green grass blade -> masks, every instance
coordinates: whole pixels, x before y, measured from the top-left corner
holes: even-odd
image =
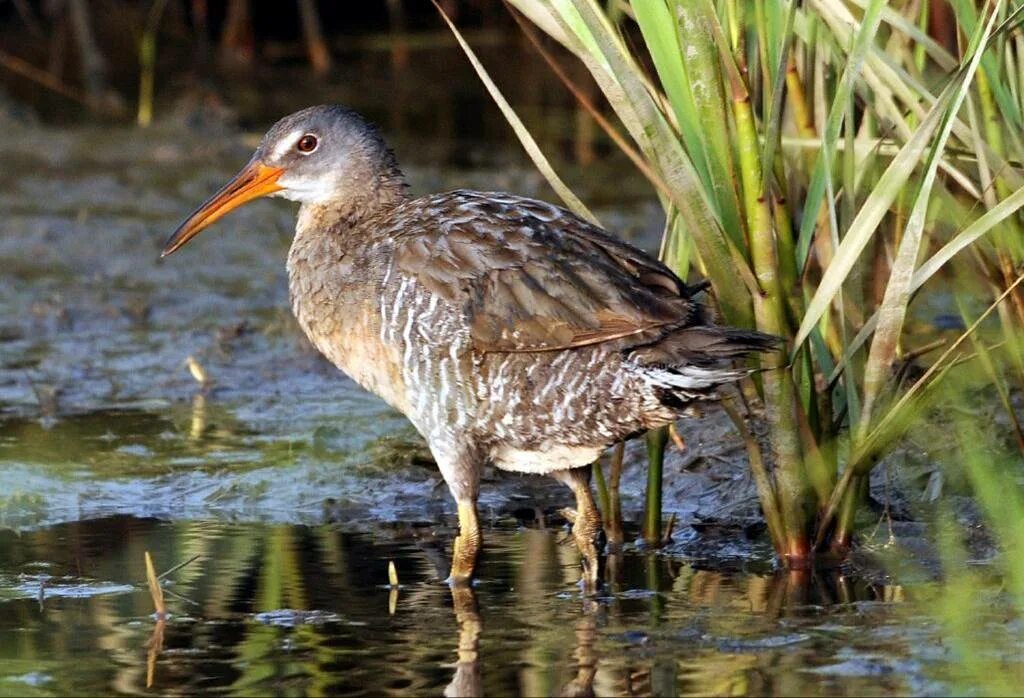
[[[861,423],[865,424],[871,419],[874,402],[891,375],[891,370],[912,290],[913,274],[924,232],[926,214],[940,159],[952,129],[953,120],[961,107],[984,52],[984,47],[995,23],[1002,0],[997,0],[989,21],[972,39],[967,52],[971,59],[960,79],[958,89],[952,92],[936,137],[927,156],[926,165],[892,269],[880,309],[878,325],[873,337],[865,369],[863,402]]]
[[[882,12],[882,20],[888,24],[894,29],[904,34],[918,46],[922,47],[925,51],[936,63],[940,69],[948,71],[953,70],[958,66],[958,60],[940,44],[932,38],[924,31],[897,11],[887,6]],[[868,5],[868,0],[849,0],[853,4],[865,10]]]
[[[780,45],[768,56],[778,61],[774,68],[774,73],[769,114],[764,127],[764,141],[761,164],[763,176],[762,190],[767,196],[769,178],[774,162],[776,151],[780,144],[782,120],[784,109],[785,84],[790,52],[791,40],[798,4],[795,0],[789,0],[789,9],[785,17],[785,22],[780,31]]]
[[[993,230],[1024,207],[1024,187],[1021,187],[965,228],[914,271],[911,283],[911,293],[916,292],[954,257],[959,253]],[[876,329],[879,315],[875,313],[865,323],[854,338],[845,348],[843,357],[829,377],[829,382],[834,381],[847,364],[851,356],[860,349]]]
[[[962,344],[972,337],[985,320],[1024,280],[1024,275],[1021,275],[997,298],[978,317],[943,353],[929,369],[904,393],[894,405],[878,422],[866,439],[854,451],[851,458],[854,467],[863,475],[869,468],[870,454],[876,452],[899,436],[901,432],[899,427],[907,422],[914,413],[920,414],[914,407],[923,393],[941,382],[943,377],[955,364],[951,359]]]
[[[1024,187],[1021,187],[984,214],[958,234],[916,270],[914,274],[913,285],[914,290],[919,288],[945,265],[949,260],[1024,207]]]
[[[730,131],[728,103],[719,62],[719,54],[712,36],[719,21],[714,10],[706,0],[699,3],[673,0],[677,19],[676,27],[679,45],[687,47],[682,54],[689,90],[696,114],[695,124],[703,140],[713,192],[723,228],[735,245],[744,246],[744,231],[736,183],[738,179],[733,151],[733,137]]]
[[[521,142],[528,155],[549,184],[570,210],[592,223],[599,224],[598,219],[559,177],[538,145],[511,105],[507,101],[483,65],[457,28],[436,2],[437,9],[448,26],[482,82]]]
[[[705,145],[699,131],[700,122],[697,117],[683,63],[682,50],[676,29],[676,20],[663,0],[645,0],[631,3],[638,24],[661,83],[675,114],[678,127],[696,170],[706,186],[710,184]]]
[[[797,244],[798,268],[802,269],[805,265],[816,223],[816,213],[822,203],[825,190],[825,178],[831,174],[825,167],[826,163],[831,162],[835,144],[838,139],[846,106],[871,47],[880,21],[884,0],[872,0],[865,12],[847,58],[843,74],[833,99],[822,140],[822,148],[812,174],[805,201],[805,215],[801,225]]]
[[[873,456],[879,453],[902,433],[915,414],[920,414],[924,407],[926,398],[930,396],[955,364],[950,359],[964,342],[968,340],[999,305],[1024,282],[1024,275],[1020,275],[986,309],[943,353],[913,385],[901,395],[895,403],[875,424],[865,438],[861,439],[851,453],[850,460],[823,513],[819,525],[818,544],[824,532],[828,530],[854,477],[866,475],[877,460]]]
[[[1004,119],[1008,122],[1007,132],[1011,134],[1024,128],[1024,122],[1021,112],[1000,75],[995,55],[985,55],[982,60],[982,66],[991,84]],[[951,4],[956,12],[958,23],[966,33],[974,33],[979,23],[978,12],[974,1],[968,2],[964,0],[951,0]]]
[[[837,294],[860,255],[903,186],[906,184],[925,152],[927,144],[940,122],[944,109],[937,106],[931,111],[910,140],[901,149],[882,175],[875,187],[862,205],[824,274],[808,306],[798,331],[794,347],[799,347],[814,328]]]

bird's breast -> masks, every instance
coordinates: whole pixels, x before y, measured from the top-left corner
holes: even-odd
[[[342,273],[342,264],[326,265],[293,252],[288,265],[292,310],[301,328],[313,345],[331,362],[363,387],[381,397],[393,407],[408,415],[410,408],[401,363],[401,348],[384,341],[379,302],[379,281],[360,274],[348,275]]]

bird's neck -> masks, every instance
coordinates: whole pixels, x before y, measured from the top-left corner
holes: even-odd
[[[364,262],[364,257],[374,244],[381,226],[375,226],[372,222],[383,217],[409,199],[405,182],[396,168],[393,175],[368,177],[372,185],[354,188],[330,201],[319,203],[304,202],[300,207],[295,233],[289,253],[287,266],[293,310],[303,328],[318,347],[320,339],[334,332],[342,318],[332,310],[332,306],[349,298],[361,296],[360,288],[383,270]],[[325,316],[332,316],[331,322],[325,326]]]
[[[373,178],[368,186],[340,193],[338,197],[324,202],[304,203],[299,207],[297,231],[316,231],[321,234],[344,234],[360,227],[363,223],[392,209],[409,199],[406,182],[401,172],[396,170]]]

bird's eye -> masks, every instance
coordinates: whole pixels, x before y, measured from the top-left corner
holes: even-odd
[[[316,136],[311,134],[306,134],[300,138],[296,145],[296,147],[299,152],[307,154],[313,152],[318,147],[318,140]]]

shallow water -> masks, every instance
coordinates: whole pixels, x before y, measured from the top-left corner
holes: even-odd
[[[940,678],[951,655],[935,625],[904,587],[864,584],[837,574],[800,578],[774,574],[768,569],[707,569],[681,558],[630,553],[616,562],[619,581],[595,599],[582,598],[574,583],[578,570],[573,549],[562,544],[563,531],[501,523],[489,532],[480,581],[474,590],[453,594],[441,582],[448,529],[401,524],[379,527],[371,533],[350,533],[345,526],[166,521],[121,516],[60,525],[24,534],[0,534],[0,694],[185,693],[198,691],[237,694],[437,694],[449,687],[456,693],[616,695],[720,694],[929,694],[944,690]],[[144,580],[143,551],[151,551],[159,569],[197,558],[169,576],[169,621],[157,624]],[[387,561],[395,561],[401,588],[388,590]]]
[[[870,583],[836,574],[776,576],[769,549],[752,520],[756,503],[739,442],[719,413],[685,423],[686,452],[669,454],[665,507],[679,517],[675,543],[655,555],[630,550],[612,566],[614,583],[596,600],[578,595],[576,556],[555,514],[568,493],[545,479],[487,473],[481,503],[487,528],[481,580],[473,592],[454,595],[441,583],[455,523],[453,507],[420,439],[399,415],[361,391],[313,352],[288,313],[283,264],[295,214],[284,202],[260,202],[239,210],[168,261],[156,257],[173,225],[247,160],[253,137],[230,129],[191,130],[171,123],[145,133],[122,127],[9,127],[0,144],[0,444],[0,695],[125,693],[342,694],[538,694],[930,694],[960,687],[959,663],[929,611],[937,589],[914,574]],[[285,112],[313,101],[342,101],[367,109],[398,135],[394,142],[417,192],[468,186],[552,197],[514,149],[510,138],[467,71],[457,79],[432,69],[424,82],[410,81],[394,94],[429,93],[430,109],[415,100],[375,105],[392,75],[364,68],[298,98],[294,93],[264,100],[263,111]],[[651,249],[661,233],[661,212],[636,176],[622,176],[623,163],[612,159],[568,175],[609,227]],[[977,622],[979,634],[995,639],[996,661],[1020,670],[1021,628],[1001,614],[997,579],[991,579],[993,602]],[[542,138],[548,152],[571,146],[557,135],[573,114],[541,88],[514,101],[537,109],[531,118],[557,127]],[[170,619],[158,624],[144,582],[143,552],[163,571],[196,558],[168,577]],[[623,483],[627,519],[638,512],[644,474],[631,467]],[[388,560],[396,562],[401,589],[386,589]],[[201,386],[186,367],[190,356],[209,379]],[[449,106],[432,120],[423,116],[438,104]]]

